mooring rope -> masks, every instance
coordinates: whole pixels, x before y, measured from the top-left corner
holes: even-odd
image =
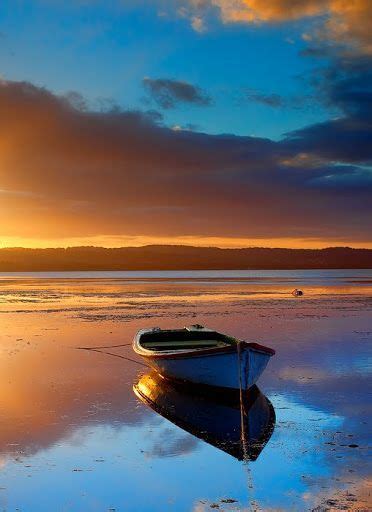
[[[80,350],[94,350],[98,349],[115,348],[127,346],[131,346],[133,344],[131,343],[126,343],[124,344],[120,344],[107,346],[103,346],[85,347],[73,347]]]
[[[243,457],[245,461],[248,459],[247,448],[247,443],[245,423],[245,418],[246,414],[244,404],[243,390],[242,377],[242,360],[241,341],[238,341],[237,346],[238,359],[239,367],[239,394],[240,402],[241,436],[241,440],[243,452]]]
[[[249,420],[249,416],[246,411],[245,404],[245,398],[243,393],[242,376],[242,342],[238,341],[237,345],[237,349],[239,365],[239,381],[240,403],[241,429],[241,441],[243,452],[243,461],[247,476],[248,495],[249,505],[252,510],[256,510],[256,505],[255,501],[253,497],[253,482],[249,464],[248,465],[249,460],[248,447],[247,445],[249,441],[249,425],[246,424]],[[247,384],[249,384],[249,379],[250,361],[248,361],[248,375],[246,379]],[[246,365],[244,365],[244,371],[246,371]],[[248,427],[248,439],[247,436],[247,425]]]
[[[126,343],[124,344],[112,345],[108,346],[86,347],[72,347],[78,350],[83,350],[95,352],[113,356],[113,357],[117,357],[137,364],[145,367],[147,368],[149,367],[145,364],[139,361],[133,359],[126,356],[123,356],[119,354],[108,352],[101,349],[112,348],[116,348],[120,347],[129,346],[133,344],[131,343]]]

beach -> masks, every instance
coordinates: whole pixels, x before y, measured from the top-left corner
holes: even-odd
[[[0,511],[162,511],[166,510],[202,512],[215,509],[223,511],[304,511],[342,510],[365,511],[370,510],[368,457],[370,403],[367,389],[371,383],[372,299],[372,270],[362,270],[248,271],[1,273],[0,278]],[[272,435],[255,461],[242,462],[172,423],[141,402],[132,390],[146,370],[130,346],[136,330],[148,327],[181,327],[196,323],[274,348],[276,352],[258,383],[260,389],[273,405],[276,418]],[[303,297],[295,297],[290,293],[296,288],[303,290]],[[100,350],[80,350],[81,346]]]

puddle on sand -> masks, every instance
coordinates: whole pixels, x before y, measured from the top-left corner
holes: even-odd
[[[287,275],[272,273],[263,280],[213,278],[178,280],[103,278],[13,278],[0,280],[0,511],[137,511],[280,510],[368,510],[370,474],[367,463],[370,368],[368,364],[372,337],[372,273],[353,271],[325,274],[312,272]],[[247,464],[239,460],[235,407],[216,398],[205,405],[201,397],[179,396],[179,390],[163,390],[142,366],[104,353],[76,350],[78,346],[107,346],[129,343],[137,329],[149,326],[181,326],[198,322],[245,339],[262,342],[278,350],[259,382],[260,393],[251,425],[257,428],[248,448],[255,450]],[[130,346],[105,349],[116,354],[135,359]],[[270,425],[269,402],[275,408],[275,429],[265,429],[265,421]],[[297,300],[289,294],[294,287],[304,288],[305,296]],[[158,399],[144,402],[145,389],[152,388]],[[132,390],[142,383],[142,394],[139,399]],[[226,424],[217,424],[222,416]]]

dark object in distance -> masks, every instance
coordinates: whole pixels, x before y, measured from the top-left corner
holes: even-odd
[[[296,288],[296,290],[295,288],[292,292],[292,295],[296,297],[303,296],[303,291]]]

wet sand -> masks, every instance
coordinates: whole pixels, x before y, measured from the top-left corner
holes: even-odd
[[[103,275],[3,275],[0,280],[0,511],[140,511],[275,510],[368,510],[371,506],[369,494],[370,474],[368,466],[370,362],[372,334],[372,271],[288,272],[238,275],[218,274],[139,275],[123,276],[107,273]],[[76,350],[80,346],[98,347],[130,343],[138,328],[150,326],[170,327],[186,325],[197,322],[242,338],[272,346],[277,352],[258,384],[275,408],[276,424],[271,437],[255,461],[244,463],[182,429],[144,405],[133,393],[133,386],[145,372],[145,368],[125,359],[100,352]],[[103,351],[136,359],[129,345]],[[304,289],[304,297],[294,299],[289,292],[296,287]]]

